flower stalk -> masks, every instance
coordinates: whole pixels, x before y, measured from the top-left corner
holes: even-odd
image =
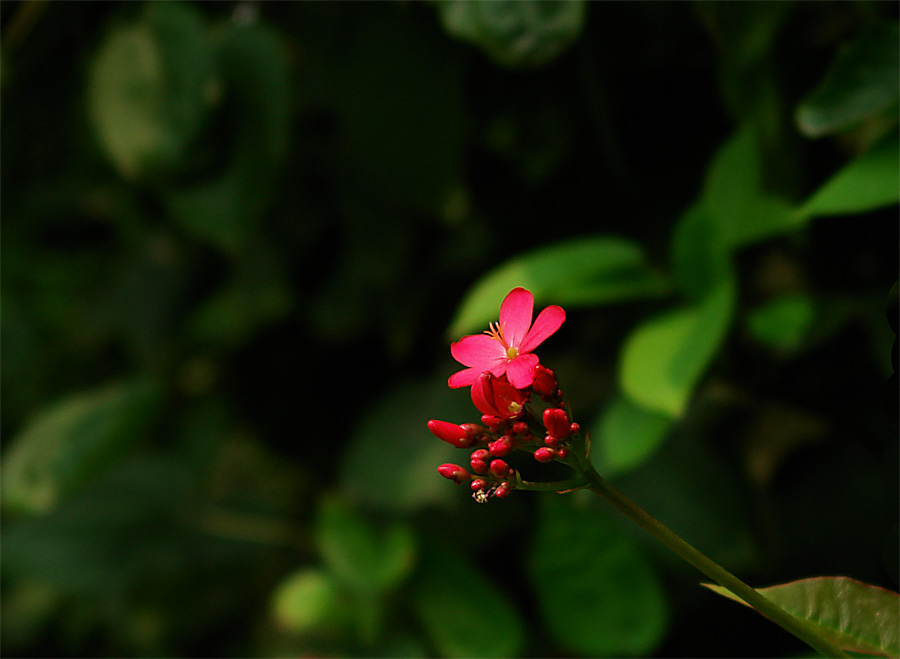
[[[607,482],[589,463],[582,473],[591,490],[601,496],[611,505],[701,572],[725,588],[775,623],[827,657],[850,657],[845,652],[817,634],[808,623],[790,614],[709,558],[649,514]]]

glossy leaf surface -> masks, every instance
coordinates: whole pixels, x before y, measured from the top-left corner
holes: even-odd
[[[797,108],[796,121],[801,131],[812,138],[848,129],[896,104],[900,94],[900,31],[896,22],[876,22],[858,33],[853,40],[842,48],[833,64],[822,81]]]
[[[900,596],[894,592],[845,577],[817,577],[759,589],[757,591],[797,617],[809,622],[820,635],[844,650],[886,657],[900,657]],[[715,584],[702,584],[717,593],[743,603],[728,591]]]

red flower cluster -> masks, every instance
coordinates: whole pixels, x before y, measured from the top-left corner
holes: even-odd
[[[515,450],[526,450],[539,462],[566,461],[569,456],[568,441],[580,432],[579,426],[571,421],[553,371],[541,365],[533,350],[560,327],[565,318],[565,311],[556,305],[544,309],[532,326],[533,295],[523,288],[516,288],[508,294],[501,306],[500,321],[483,335],[468,336],[451,345],[451,354],[467,368],[452,375],[448,382],[451,388],[471,386],[472,402],[482,414],[480,424],[468,423],[459,425],[431,419],[426,425],[435,436],[458,448],[474,449],[470,456],[469,469],[450,463],[441,465],[437,470],[441,475],[459,484],[469,482],[477,502],[483,503],[493,496],[503,498],[509,495],[519,481],[517,474],[504,459]],[[539,398],[549,406],[539,414],[534,409],[533,398]]]

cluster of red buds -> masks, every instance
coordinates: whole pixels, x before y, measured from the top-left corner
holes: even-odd
[[[472,449],[468,468],[449,462],[437,468],[440,474],[458,484],[469,483],[476,501],[483,504],[492,497],[505,498],[523,482],[516,471],[504,459],[515,450],[531,453],[537,462],[546,463],[556,461],[567,463],[570,451],[570,442],[579,438],[580,429],[577,423],[573,423],[553,371],[539,364],[535,367],[532,385],[523,389],[515,389],[504,375],[497,377],[489,372],[482,373],[471,385],[471,396],[474,404],[482,413],[480,423],[457,424],[436,420],[428,421],[428,428],[438,438],[458,448]],[[546,406],[539,414],[534,397],[539,397]]]

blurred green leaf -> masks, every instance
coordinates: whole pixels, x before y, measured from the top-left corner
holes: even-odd
[[[256,331],[282,317],[290,310],[292,303],[291,293],[287,285],[284,267],[279,261],[279,253],[270,245],[254,244],[245,248],[238,258],[230,281],[196,309],[189,323],[190,332],[204,346],[217,345],[232,347],[245,343]]]
[[[468,2],[464,0],[445,0],[434,4],[440,16],[443,25],[448,34],[477,46],[498,63],[509,66],[538,66],[548,62],[560,54],[580,36],[585,21],[586,3],[581,0],[571,0],[567,2],[541,2],[537,0],[498,0],[491,2]]]
[[[343,502],[333,497],[321,502],[314,531],[318,547],[323,559],[338,579],[352,589],[364,592],[386,591],[397,586],[412,570],[415,559],[415,540],[409,527],[397,521],[376,531],[373,524]]]
[[[650,269],[640,246],[627,239],[611,236],[595,236],[564,241],[536,249],[509,260],[483,277],[465,296],[450,327],[450,333],[454,337],[485,326],[497,317],[501,301],[514,287],[521,286],[531,291],[538,302],[575,306],[590,306],[639,298],[660,296],[666,292],[667,286],[663,278]]]
[[[537,592],[541,613],[550,633],[565,650],[584,656],[649,656],[663,639],[667,621],[667,606],[665,594],[649,563],[619,527],[603,514],[571,497],[544,496],[541,500],[540,516],[534,544],[528,554],[528,570]]]
[[[591,427],[597,429],[593,437],[591,457],[598,469],[607,477],[619,472],[629,470],[643,463],[664,441],[672,425],[672,419],[668,415],[640,406],[628,397],[619,395],[613,399]]]
[[[896,204],[900,199],[900,141],[895,133],[846,165],[813,194],[797,212],[798,217],[805,218],[862,213]]]
[[[197,134],[208,111],[215,82],[214,62],[205,27],[196,9],[188,3],[148,3],[137,22],[114,25],[91,62],[87,92],[89,113],[103,145],[123,176],[130,179],[152,174],[169,172],[181,163],[190,142]]]
[[[730,570],[751,569],[758,555],[750,527],[750,515],[746,509],[738,475],[705,443],[705,439],[680,427],[673,430],[665,443],[637,469],[612,475],[612,483],[652,515],[699,549]],[[672,570],[690,572],[694,569],[659,543],[635,528],[635,538]]]
[[[512,603],[487,575],[457,552],[428,543],[425,547],[419,567],[411,584],[413,609],[440,655],[446,657],[518,657],[524,646],[525,630],[522,619]]]
[[[735,294],[733,282],[726,279],[722,281],[701,303],[671,311],[643,323],[630,334],[622,350],[619,368],[619,378],[622,391],[636,403],[650,410],[660,412],[672,417],[678,417],[684,412],[694,388],[724,339],[732,320]]]
[[[843,46],[833,64],[820,83],[797,108],[796,121],[800,130],[811,138],[849,129],[896,104],[900,95],[900,29],[896,21],[872,23],[862,29],[851,42]]]
[[[273,593],[271,603],[274,617],[282,627],[292,632],[302,634],[329,634],[341,632],[347,628],[349,621],[347,608],[348,602],[336,580],[330,572],[316,568],[304,568],[291,574],[281,582]]]
[[[216,53],[224,88],[225,104],[234,123],[230,132],[233,136],[223,173],[213,180],[191,187],[164,191],[165,202],[180,225],[195,235],[228,252],[239,252],[257,230],[269,206],[289,140],[289,73],[284,45],[274,30],[260,24],[244,25],[231,24],[220,33]]]
[[[900,657],[900,596],[894,592],[845,577],[816,577],[759,589],[757,591],[796,617],[808,621],[819,635],[846,651],[865,653],[883,657]],[[746,605],[747,604],[717,584],[703,583],[712,591]]]
[[[428,430],[426,424],[429,418],[461,422],[477,413],[466,391],[448,389],[445,378],[435,382],[408,381],[390,391],[380,400],[375,402],[354,433],[352,442],[345,453],[341,471],[341,487],[354,501],[365,507],[394,512],[409,512],[456,499],[460,494],[453,484],[437,475],[437,467],[444,462],[465,459],[458,450],[434,437]]]
[[[747,319],[747,325],[754,338],[775,351],[792,352],[803,346],[814,319],[816,310],[813,301],[806,295],[785,295],[770,301],[763,306],[753,311]]]
[[[69,396],[40,411],[12,441],[2,466],[3,503],[5,507],[35,512],[47,512],[56,506],[59,501],[98,476],[136,445],[157,415],[161,401],[161,392],[157,384],[141,379]]]
[[[44,583],[69,594],[119,594],[140,581],[158,581],[184,569],[203,552],[197,537],[186,534],[178,519],[178,511],[184,511],[189,501],[189,475],[173,460],[158,458],[142,458],[124,461],[101,479],[69,498],[45,515],[4,521],[2,567],[5,575]]]

